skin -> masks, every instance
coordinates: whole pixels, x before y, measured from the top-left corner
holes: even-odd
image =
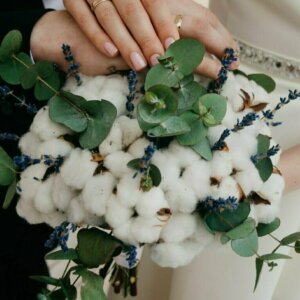
[[[104,46],[108,43],[113,44],[117,51],[113,55],[120,53],[130,67],[137,70],[140,70],[146,67],[147,62],[150,66],[158,62],[152,58],[163,54],[164,50],[169,46],[170,42],[174,41],[180,37],[188,37],[197,39],[204,43],[208,53],[212,54],[219,58],[223,56],[225,48],[230,47],[237,49],[236,44],[230,34],[210,10],[191,0],[120,0],[106,1],[97,6],[93,13],[89,6],[95,0],[63,0],[67,9],[74,18],[82,30],[99,51],[105,55],[109,55]],[[216,79],[221,66],[218,60],[214,60],[207,56],[196,71],[201,74]],[[183,15],[183,21],[182,26],[179,31],[174,23],[175,15]],[[144,63],[136,66],[132,60],[132,53],[138,53]],[[240,63],[236,62],[232,66],[233,69],[237,68]]]

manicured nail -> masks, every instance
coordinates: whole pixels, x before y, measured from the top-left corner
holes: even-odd
[[[141,70],[147,66],[147,64],[142,56],[137,52],[132,52],[130,56],[131,61],[136,71],[137,69],[137,71]]]
[[[173,43],[175,42],[175,39],[171,37],[167,38],[165,41],[165,45],[166,49]]]
[[[159,63],[158,58],[160,55],[156,54],[152,55],[150,58],[150,62],[152,66],[153,66]]]
[[[118,53],[118,49],[113,44],[109,42],[105,42],[104,45],[104,47],[107,52],[110,56],[114,56]]]
[[[238,68],[240,64],[240,61],[238,60],[236,61],[234,61],[230,66],[230,70],[234,70]]]

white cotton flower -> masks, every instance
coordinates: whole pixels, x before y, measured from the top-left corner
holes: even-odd
[[[255,206],[255,213],[257,217],[257,221],[260,223],[265,223],[267,224],[272,222],[279,214],[279,206],[277,205],[272,204],[272,205],[259,204]]]
[[[85,216],[85,212],[81,199],[81,195],[78,195],[70,201],[70,204],[66,213],[68,221],[75,224],[83,224],[84,222]]]
[[[52,199],[55,206],[59,211],[64,212],[66,211],[70,203],[71,199],[75,198],[77,196],[78,192],[72,188],[65,184],[65,183],[60,173],[58,173],[58,174],[54,176],[54,180],[52,192]]]
[[[149,140],[148,140],[145,138],[139,138],[129,147],[128,152],[129,153],[135,158],[139,158],[143,157],[145,148],[150,144]]]
[[[228,176],[232,173],[233,166],[231,154],[227,151],[214,151],[213,154],[213,158],[211,162],[210,160],[211,172],[211,177],[218,178],[220,178]]]
[[[30,224],[36,224],[43,223],[44,221],[42,217],[42,214],[36,210],[35,206],[34,206],[32,201],[25,200],[21,197],[18,201],[17,205],[16,206],[16,210],[18,215],[23,218]]]
[[[127,165],[132,159],[133,161],[133,156],[130,154],[126,152],[122,151],[117,151],[107,156],[104,161],[104,165],[116,178],[120,178],[126,174],[127,174],[132,171],[131,170]]]
[[[99,151],[101,155],[105,156],[114,152],[118,151],[122,149],[122,132],[120,126],[117,122],[114,122],[114,123],[108,135],[105,139],[100,145],[99,147]]]
[[[239,185],[246,196],[252,191],[258,191],[262,188],[263,184],[263,182],[260,177],[258,171],[252,162],[251,161],[252,165],[250,164],[249,164],[247,169],[246,169],[242,171],[238,171],[234,176],[234,177]]]
[[[202,160],[195,163],[186,169],[183,174],[183,178],[186,183],[194,192],[198,199],[205,199],[210,193],[210,185],[211,169],[209,163],[203,160]]]
[[[35,133],[29,131],[21,137],[18,145],[21,151],[21,153],[29,156],[33,158],[35,158],[39,157],[37,154],[37,150],[42,141],[40,139]]]
[[[262,123],[262,126],[259,133],[263,135],[265,135],[271,137],[272,135],[271,131],[270,126],[266,125],[268,124]]]
[[[34,198],[34,205],[37,210],[42,213],[47,214],[53,213],[55,210],[55,208],[52,197],[52,192],[54,180],[54,176],[50,176],[47,180],[41,183]]]
[[[151,218],[137,217],[133,219],[131,226],[131,233],[134,239],[139,243],[154,243],[158,241],[159,239],[162,227],[162,223],[157,219],[155,218]]]
[[[272,174],[269,179],[265,182],[264,183],[262,187],[259,191],[259,195],[271,202],[272,206],[274,203],[275,205],[279,204],[280,201],[282,197],[283,192],[285,185],[284,179],[281,175],[277,174]]]
[[[179,168],[185,168],[197,161],[201,159],[201,157],[194,151],[189,147],[182,146],[175,140],[173,140],[170,144],[168,148],[168,153],[169,153],[176,157],[178,164]]]
[[[64,126],[58,123],[56,123],[50,120],[49,113],[49,107],[45,106],[38,111],[34,118],[33,122],[30,127],[30,130],[35,134],[42,140],[47,140],[61,136],[66,134],[70,134],[71,130]]]
[[[89,180],[86,184],[82,192],[82,200],[84,206],[87,211],[100,217],[104,215],[106,210],[106,205],[108,200],[111,196],[116,185],[116,180],[112,174],[108,172],[104,172],[106,173],[96,175]]]
[[[168,151],[156,151],[153,156],[151,162],[152,163],[159,168],[161,175],[162,181],[161,179],[160,187],[164,190],[170,189],[173,185],[174,181],[178,179],[180,176],[181,170],[178,163],[178,158],[177,158]]]
[[[241,191],[239,186],[234,178],[230,176],[227,176],[222,179],[218,185],[213,185],[211,188],[211,196],[216,199],[220,198],[224,198],[226,199],[229,197],[234,197],[238,199],[239,200],[240,199],[242,195],[241,196],[242,191]]]
[[[180,243],[162,243],[154,245],[150,249],[150,255],[152,260],[156,263],[162,267],[170,267],[175,268],[189,264],[197,254],[199,254],[203,248],[196,243],[191,241],[187,241]]]
[[[120,226],[125,223],[130,219],[134,212],[133,210],[129,208],[124,206],[118,201],[116,196],[112,195],[108,201],[107,204],[106,212],[105,217],[106,222],[112,227],[115,228]]]
[[[154,217],[160,210],[165,208],[169,208],[168,202],[166,201],[164,193],[159,187],[153,187],[147,192],[142,193],[141,197],[138,201],[135,207],[136,210],[139,215],[143,217]]]
[[[178,214],[173,214],[168,222],[163,228],[160,236],[163,241],[169,243],[179,243],[192,236],[195,232],[197,228],[197,222],[196,217],[190,214],[184,214],[180,213]]]
[[[213,146],[220,138],[225,129],[228,129],[223,125],[216,125],[218,126],[210,127],[208,131],[208,135],[207,136],[211,146]],[[227,142],[227,139],[226,140]]]
[[[191,239],[192,240],[193,240],[201,246],[203,246],[203,247],[208,245],[214,241],[214,235],[208,231],[204,224],[204,222],[200,217],[200,216],[196,214],[195,216],[197,221],[197,227]]]
[[[248,83],[252,93],[254,96],[253,103],[254,105],[262,103],[269,103],[271,102],[271,98],[268,92],[262,87],[252,80],[251,79]]]
[[[70,154],[70,155],[64,162],[60,169],[61,175],[66,184],[75,189],[82,189],[85,185],[92,177],[98,165],[97,162],[92,161],[92,157],[91,152],[87,150],[83,150],[76,148]]]
[[[126,116],[120,116],[116,121],[119,125],[122,131],[122,145],[123,147],[127,147],[137,140],[143,133],[142,129],[141,129],[137,120],[138,119],[132,119]]]
[[[138,245],[138,243],[134,238],[131,230],[132,222],[134,219],[135,218],[131,218],[125,223],[124,223],[119,226],[114,228],[113,231],[114,236],[119,239],[125,243],[129,245]]]
[[[222,121],[221,124],[227,127],[228,128],[233,128],[234,126],[237,122],[237,116],[235,112],[234,112],[230,103],[228,101],[227,103],[227,107],[225,116]]]
[[[66,214],[65,214],[61,212],[57,212],[57,211],[50,214],[43,214],[43,219],[44,223],[46,223],[50,226],[54,228],[57,226],[61,225],[62,223],[67,221],[66,216],[67,218]]]
[[[45,174],[48,167],[46,165],[42,164],[36,164],[31,166],[30,166],[25,170],[21,173],[21,177],[19,182],[18,183],[18,187],[19,187],[18,191],[22,198],[24,199],[33,200],[33,199],[36,195],[38,189],[42,182],[41,181],[43,178]]]
[[[140,175],[136,176],[137,177],[134,176],[136,172],[132,171],[122,177],[117,185],[117,196],[118,200],[123,206],[130,207],[134,207],[141,197],[142,197],[143,193],[140,189]]]
[[[172,186],[167,189],[166,188],[165,195],[166,199],[169,204],[172,211],[173,212],[192,213],[196,208],[198,202],[198,198],[196,196],[194,192],[189,185],[187,185],[183,178],[180,178],[173,181],[173,186]]]
[[[256,210],[256,204],[251,204],[250,207],[250,214],[249,212],[248,218],[250,218],[254,219],[256,224],[260,223],[258,221]]]
[[[54,157],[55,158],[59,156],[63,156],[64,157],[70,154],[74,147],[71,143],[68,142],[63,139],[58,139],[54,138],[46,141],[40,144],[36,151],[36,152],[38,156],[36,157],[40,157],[43,155],[49,155]]]

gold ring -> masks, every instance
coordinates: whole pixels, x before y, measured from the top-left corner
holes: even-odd
[[[110,0],[95,0],[91,3],[90,7],[91,5],[91,10],[94,12],[97,6],[107,1],[112,1]]]
[[[181,28],[183,20],[183,15],[176,15],[174,22],[178,29],[179,30]]]

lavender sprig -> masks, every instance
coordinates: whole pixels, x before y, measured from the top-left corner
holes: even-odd
[[[230,135],[231,131],[229,129],[225,129],[222,134],[218,141],[213,145],[212,150],[212,151],[221,150],[225,147],[225,139]]]
[[[225,199],[220,197],[221,198],[213,199],[215,198],[209,196],[203,201],[199,202],[199,207],[202,208],[203,208],[211,212],[219,212],[224,210],[225,209],[231,210],[232,211],[237,209],[238,205],[238,201],[236,197],[231,196]]]
[[[12,133],[2,132],[4,133],[0,133],[0,141],[5,141],[3,140],[12,141],[17,141],[21,138],[17,135]]]
[[[251,161],[255,164],[257,164],[258,161],[267,157],[269,158],[275,155],[280,151],[280,147],[278,143],[277,145],[273,146],[269,149],[268,149],[267,153],[258,154],[254,155],[251,156]]]
[[[134,106],[133,101],[135,97],[135,93],[137,82],[137,75],[136,71],[132,70],[131,69],[128,73],[127,77],[128,81],[128,85],[129,93],[127,97],[126,108],[126,109],[128,112],[128,117],[132,118],[132,114],[134,110]]]
[[[253,125],[253,122],[260,117],[255,112],[251,112],[247,114],[246,114],[241,121],[238,118],[237,123],[231,131],[236,132],[245,128],[246,127]]]
[[[137,247],[133,246],[130,246],[126,252],[125,251],[126,255],[126,260],[128,263],[128,265],[130,269],[134,267],[137,263],[138,262],[137,255],[138,254],[137,251]]]

